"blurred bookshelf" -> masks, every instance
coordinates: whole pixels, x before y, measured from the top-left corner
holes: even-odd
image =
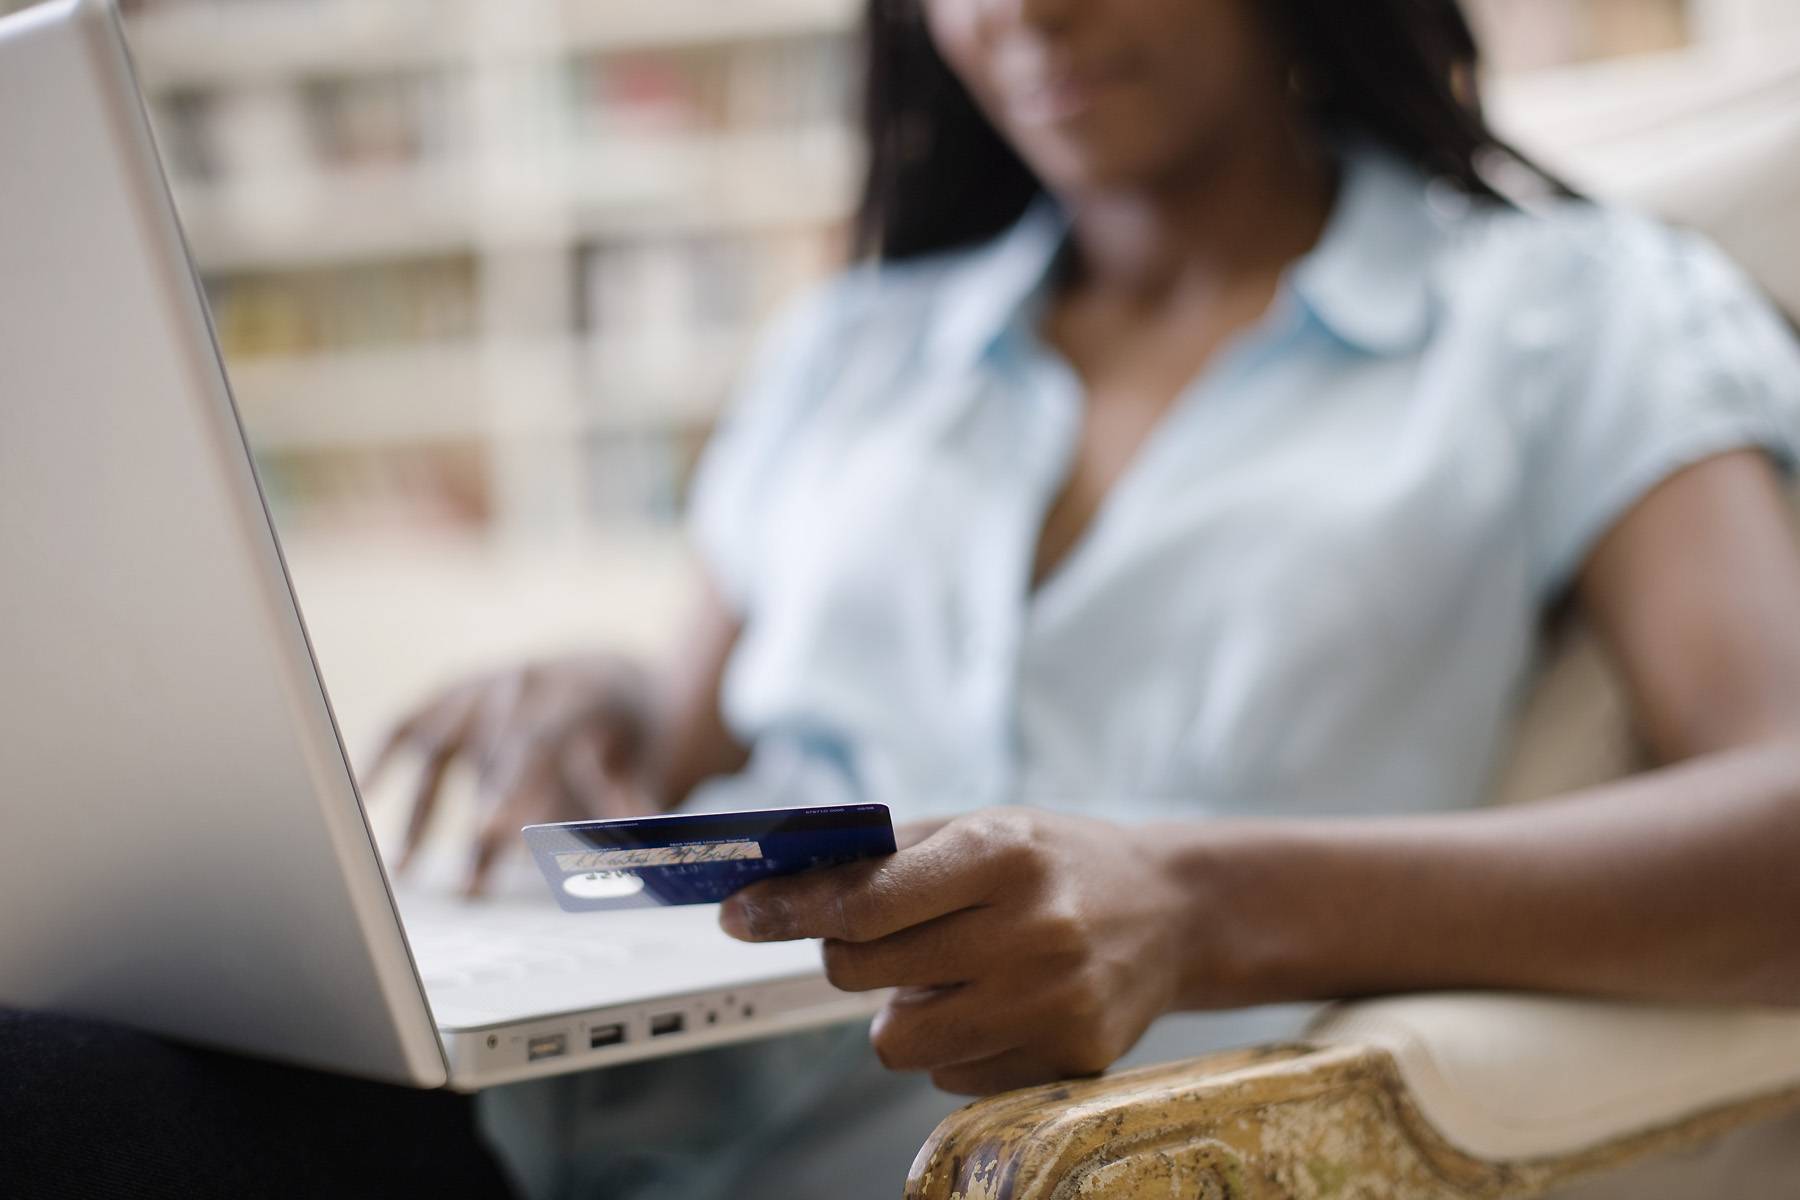
[[[284,531],[303,538],[435,530],[517,543],[588,537],[624,526],[673,528],[695,457],[767,317],[840,261],[861,156],[850,123],[858,0],[148,0],[122,3],[137,67],[247,428]]]
[[[513,543],[605,533],[622,526],[673,527],[696,454],[769,314],[841,261],[861,155],[853,127],[860,0],[123,0],[130,42],[246,422],[285,531],[332,537],[370,529],[440,529]],[[1697,42],[1754,39],[1800,15],[1797,0],[1466,0],[1491,62],[1504,116],[1541,129],[1580,103],[1570,64],[1651,61]]]

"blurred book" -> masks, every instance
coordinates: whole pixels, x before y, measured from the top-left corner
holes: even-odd
[[[461,258],[375,264],[209,278],[206,284],[219,340],[227,359],[272,355],[326,354],[407,343],[459,341],[475,337],[478,331],[477,271],[473,259]]]
[[[485,448],[476,442],[450,443],[410,447],[369,447],[258,454],[258,473],[283,535],[316,538],[346,537],[360,539],[395,531],[429,531],[463,534],[481,531],[494,517]]]
[[[470,121],[455,81],[441,72],[385,76],[339,78],[308,83],[304,89],[313,160],[325,168],[378,164],[404,164],[429,159],[441,159],[467,149],[466,134]]]

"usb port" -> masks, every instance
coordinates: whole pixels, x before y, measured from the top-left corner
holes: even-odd
[[[625,1041],[625,1028],[623,1024],[612,1024],[601,1026],[595,1026],[590,1029],[589,1040],[590,1048],[596,1049],[620,1044]]]
[[[528,1060],[533,1062],[563,1055],[568,1047],[566,1034],[558,1033],[531,1038],[527,1043]]]
[[[652,1016],[650,1023],[650,1030],[651,1036],[662,1036],[682,1032],[685,1027],[685,1013],[668,1013]]]

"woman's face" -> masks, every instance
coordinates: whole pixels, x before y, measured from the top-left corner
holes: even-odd
[[[1050,189],[1061,192],[1151,186],[1199,169],[1235,136],[1279,136],[1290,120],[1289,66],[1256,7],[1267,0],[923,0],[929,29],[939,52],[1003,135]]]

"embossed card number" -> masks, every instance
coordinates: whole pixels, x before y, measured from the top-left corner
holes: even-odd
[[[755,860],[764,857],[760,844],[752,841],[732,842],[555,854],[557,865],[568,872],[613,871],[623,869],[713,862]]]

